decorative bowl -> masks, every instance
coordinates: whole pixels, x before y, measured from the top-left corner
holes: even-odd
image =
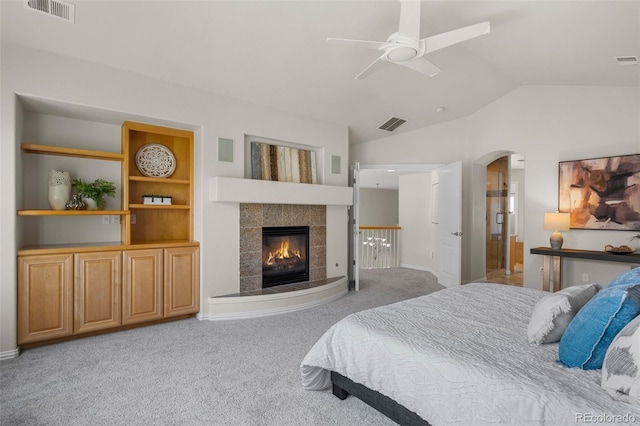
[[[607,245],[606,247],[605,245],[605,251],[610,253],[617,254],[630,254],[635,252],[635,249],[629,246],[625,245],[619,246],[620,247],[615,247],[611,245]]]

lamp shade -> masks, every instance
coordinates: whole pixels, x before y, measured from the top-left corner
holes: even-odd
[[[545,230],[560,231],[565,231],[570,229],[570,213],[552,212],[545,212],[543,225]]]

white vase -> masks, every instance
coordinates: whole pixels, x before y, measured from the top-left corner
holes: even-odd
[[[48,176],[48,203],[52,210],[65,210],[65,204],[69,201],[71,193],[71,181],[69,172],[54,170],[50,170]]]
[[[82,200],[85,204],[86,208],[86,210],[98,210],[98,207],[95,200],[91,198],[84,198],[83,196]]]

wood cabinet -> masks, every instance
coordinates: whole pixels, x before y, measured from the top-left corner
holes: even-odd
[[[80,333],[105,329],[118,326],[122,323],[121,318],[121,259],[120,252],[98,252],[96,253],[83,253],[74,255],[74,333]]]
[[[165,317],[177,316],[197,312],[199,308],[199,287],[197,283],[199,282],[199,251],[198,247],[177,247],[164,249],[164,313]]]
[[[139,249],[130,246],[123,251],[115,247],[110,250],[91,252],[18,256],[18,344],[25,344],[56,339],[95,331],[115,329],[134,324],[142,324],[174,317],[191,315],[199,312],[199,243],[157,245],[153,248]]]
[[[62,254],[58,255],[39,255],[18,257],[18,343],[20,344],[63,337],[73,334],[73,293],[72,268],[73,258],[72,254]]]
[[[163,249],[146,249],[144,250],[124,250],[123,255],[124,262],[123,293],[123,323],[128,324],[156,320],[163,317]]]
[[[25,155],[39,155],[73,157],[86,166],[85,160],[102,160],[98,164],[120,162],[121,210],[85,211],[60,211],[38,208],[24,208],[17,211],[22,220],[65,221],[56,217],[75,216],[85,221],[97,215],[120,215],[120,241],[94,241],[87,235],[86,243],[75,244],[64,241],[42,241],[18,249],[18,345],[52,340],[104,330],[117,330],[127,326],[194,314],[199,311],[199,244],[193,240],[193,176],[194,134],[190,131],[126,121],[121,128],[121,152],[113,152],[24,143],[20,146]],[[147,176],[136,166],[136,154],[147,144],[159,144],[175,158],[175,169],[171,175],[164,177]],[[151,205],[143,203],[143,195],[163,195],[172,197],[172,205]],[[37,207],[32,198],[27,207]],[[25,221],[21,226],[26,230],[28,226]]]

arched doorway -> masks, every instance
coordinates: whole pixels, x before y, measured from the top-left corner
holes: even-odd
[[[522,207],[524,202],[524,157],[511,151],[494,151],[473,161],[471,172],[471,187],[473,215],[470,237],[469,251],[475,255],[470,257],[470,275],[472,279],[518,285],[522,285],[522,253],[524,237],[524,211]]]
[[[488,280],[505,275],[510,274],[510,269],[506,263],[509,256],[508,210],[509,186],[509,156],[502,156],[488,164],[486,168],[486,229],[485,234],[486,254],[486,275]]]

